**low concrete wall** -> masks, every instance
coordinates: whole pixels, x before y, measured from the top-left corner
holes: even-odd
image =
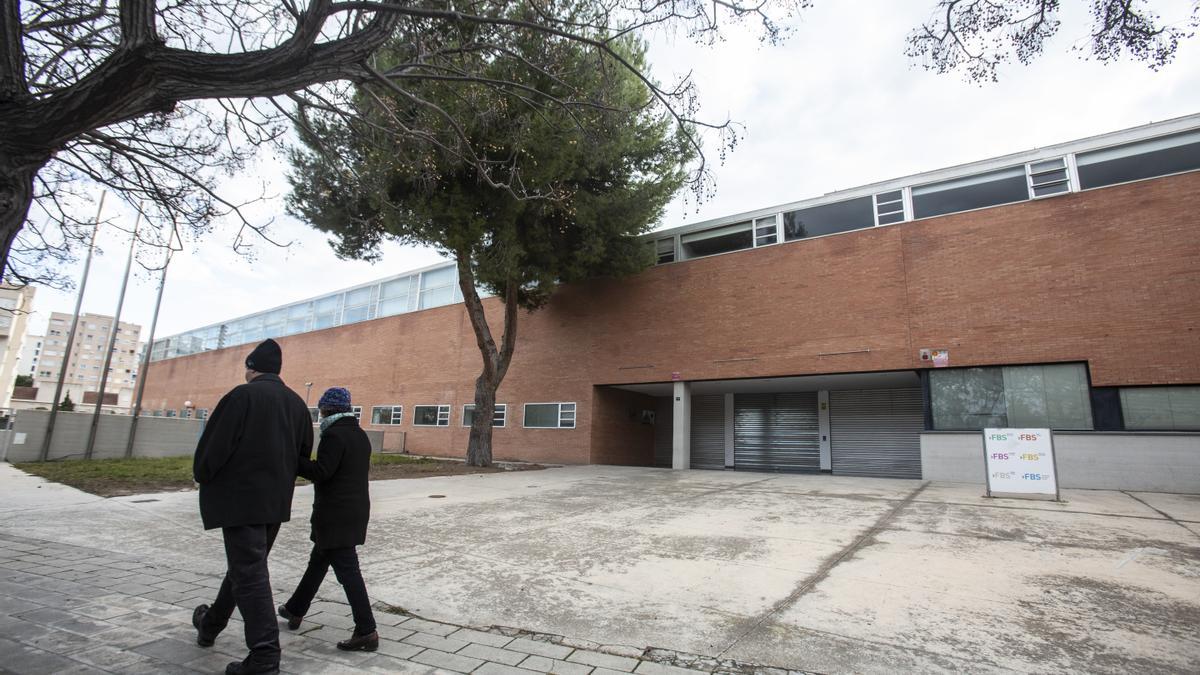
[[[139,418],[133,453],[133,457],[191,456],[194,452],[205,422],[198,419],[143,416]],[[0,460],[12,462],[36,461],[39,457],[49,417],[49,411],[33,410],[19,410],[16,414],[12,431],[0,431]],[[54,437],[47,459],[84,458],[92,416],[91,412],[60,412],[56,416]],[[123,458],[132,417],[128,415],[100,414],[93,459]],[[384,431],[366,430],[373,452],[382,452],[384,444]],[[319,445],[319,427],[314,427],[314,444]]]
[[[157,417],[140,417],[133,452],[134,457],[190,456],[193,452],[203,426],[201,420]],[[31,410],[19,410],[16,415],[6,458],[8,462],[36,461],[40,453],[49,417],[49,411]],[[54,435],[47,459],[82,458],[85,452],[92,416],[91,412],[59,412],[56,418]],[[93,457],[99,459],[124,457],[132,417],[127,415],[100,414]]]
[[[1066,488],[1105,489],[1200,494],[1200,434],[1141,433],[1131,432],[1055,432],[1054,441],[1060,487]],[[985,484],[982,434],[978,432],[952,433],[941,432],[921,434],[922,471],[924,479]]]

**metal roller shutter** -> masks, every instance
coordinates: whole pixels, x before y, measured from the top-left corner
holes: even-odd
[[[921,478],[920,435],[924,428],[921,388],[909,389],[849,391],[830,391],[830,421],[832,468],[834,474],[878,477]]]
[[[692,396],[691,456],[690,467],[696,469],[724,469],[724,396],[720,395]]]
[[[735,415],[735,468],[745,470],[772,471],[818,471],[820,467],[819,425],[817,411],[817,394],[813,392],[786,394],[737,394],[734,399]]]

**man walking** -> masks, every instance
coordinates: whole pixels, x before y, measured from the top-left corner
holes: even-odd
[[[200,512],[205,529],[222,528],[228,570],[212,606],[200,605],[192,614],[199,646],[210,646],[227,624],[236,605],[244,621],[248,657],[227,666],[226,675],[279,672],[280,646],[267,560],[281,523],[289,520],[299,457],[310,456],[313,440],[312,421],[305,402],[279,379],[282,357],[279,345],[270,338],[258,345],[245,360],[245,384],[237,386],[222,398],[208,420],[194,456],[193,475],[199,486]]]

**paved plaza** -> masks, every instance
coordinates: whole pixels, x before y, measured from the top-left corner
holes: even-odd
[[[339,653],[333,643],[350,635],[349,610],[331,574],[299,632],[282,631],[284,672],[628,673],[798,671],[823,672],[1197,672],[1200,663],[1200,500],[1198,496],[1066,490],[1063,503],[984,499],[976,486],[911,481],[590,466],[544,471],[372,482],[373,519],[361,563],[384,639],[377,654]],[[236,621],[209,650],[195,646],[190,609],[213,598],[223,567],[219,533],[201,530],[194,491],[102,499],[0,467],[0,673],[130,673],[217,672],[246,651]],[[282,602],[306,564],[311,488],[301,488],[271,559],[272,582]]]

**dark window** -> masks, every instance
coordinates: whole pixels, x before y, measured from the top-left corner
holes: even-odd
[[[1200,169],[1200,132],[1194,132],[1150,140],[1076,155],[1080,187],[1086,189]]]
[[[789,241],[859,229],[872,227],[874,223],[872,196],[860,198],[788,212],[784,214],[785,240]]]
[[[664,238],[655,241],[656,264],[663,264],[675,261],[675,251],[674,238]]]
[[[749,248],[753,247],[753,234],[750,221],[733,225],[725,226],[709,230],[682,235],[680,239],[682,248],[686,258],[696,258]]]
[[[912,193],[914,218],[922,218],[1027,200],[1029,195],[1024,167],[1015,167],[913,188]]]

